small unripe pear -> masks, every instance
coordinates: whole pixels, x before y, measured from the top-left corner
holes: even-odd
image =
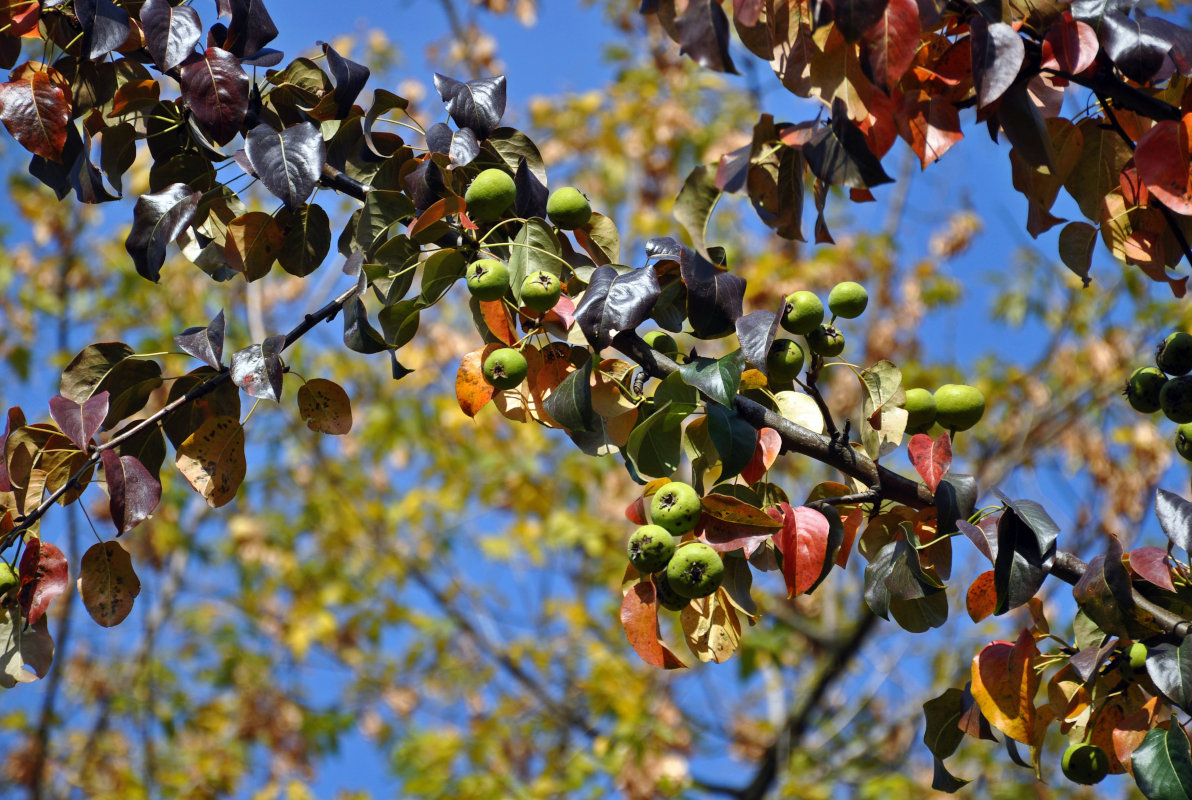
[[[487,382],[499,390],[511,389],[519,385],[525,378],[528,372],[528,362],[521,352],[512,348],[500,348],[493,351],[483,362],[482,371]]]
[[[646,344],[661,354],[673,359],[678,355],[678,349],[677,344],[673,338],[667,332],[655,330],[646,333],[641,337]]]
[[[784,382],[794,380],[802,369],[805,361],[805,356],[799,344],[791,339],[779,338],[774,341],[768,353],[766,365],[769,379]]]
[[[824,308],[822,302],[813,292],[803,290],[792,293],[787,297],[784,311],[781,321],[782,327],[789,332],[800,335],[807,335],[816,329],[822,324],[824,317]]]
[[[806,339],[810,350],[818,355],[825,357],[836,357],[845,349],[845,338],[843,333],[834,327],[822,325],[806,335]]]
[[[681,536],[695,528],[699,521],[702,510],[702,504],[698,493],[687,483],[673,481],[661,487],[653,496],[650,507],[651,521],[677,536]]]
[[[705,597],[715,592],[723,582],[724,566],[721,557],[713,548],[703,542],[692,542],[678,548],[667,566],[667,579],[670,586],[680,597],[695,598]]]
[[[829,309],[835,316],[848,319],[852,319],[861,315],[867,306],[868,294],[864,287],[858,283],[850,281],[846,281],[837,284],[830,292],[828,303]]]
[[[1175,446],[1177,451],[1185,460],[1192,461],[1192,423],[1185,423],[1178,426],[1175,438]]]
[[[1108,774],[1109,764],[1107,755],[1099,746],[1089,743],[1077,743],[1069,746],[1062,757],[1062,769],[1065,777],[1076,783],[1084,785],[1092,785],[1100,782]]]
[[[1184,332],[1173,332],[1158,347],[1156,353],[1156,364],[1160,370],[1169,375],[1175,376],[1184,375],[1192,370],[1192,335]]]
[[[652,573],[664,569],[675,551],[676,546],[675,537],[663,527],[654,524],[640,526],[629,539],[628,548],[628,556],[631,564],[642,573]]]
[[[513,205],[516,195],[516,188],[513,178],[505,171],[495,168],[489,168],[479,173],[468,187],[464,196],[468,215],[476,222],[488,222],[498,220],[509,207]]]
[[[923,388],[914,388],[906,390],[905,410],[909,413],[906,430],[907,434],[925,433],[935,421],[937,415],[935,400],[931,392]]]
[[[1149,414],[1161,409],[1160,393],[1168,379],[1164,373],[1156,367],[1147,366],[1134,370],[1127,382],[1124,393],[1131,407],[1140,412]]]
[[[466,276],[466,284],[471,294],[479,300],[484,301],[499,300],[508,290],[510,286],[510,277],[508,269],[505,263],[494,259],[480,259],[471,263],[467,269]]]
[[[1192,376],[1180,376],[1169,379],[1163,386],[1159,394],[1161,408],[1164,414],[1172,421],[1180,424],[1192,422]]]
[[[970,429],[980,421],[985,411],[985,398],[978,388],[968,385],[946,384],[937,389],[934,395],[936,410],[936,421],[943,427],[951,431],[961,431]]]
[[[562,289],[559,278],[550,272],[539,270],[526,276],[521,287],[521,299],[522,305],[538,312],[544,312],[553,308],[560,298]]]
[[[549,197],[547,203],[547,214],[549,218],[557,227],[567,230],[571,230],[582,227],[588,223],[591,217],[592,211],[589,201],[583,194],[573,187],[564,187],[553,192]]]

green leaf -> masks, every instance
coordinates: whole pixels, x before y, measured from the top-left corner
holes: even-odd
[[[740,384],[740,379],[746,365],[743,352],[739,349],[719,359],[715,359],[698,357],[681,366],[679,372],[686,383],[702,392],[709,398],[723,406],[731,408]]]
[[[444,249],[433,253],[426,261],[421,282],[421,296],[427,307],[432,305],[440,299],[458,279],[464,276],[467,266],[464,255],[455,249]]]
[[[548,184],[546,169],[540,153],[533,141],[525,134],[513,128],[501,127],[493,131],[484,143],[493,149],[513,173],[518,169],[520,160],[524,158],[531,173],[544,185]]]
[[[952,775],[945,765],[942,759],[935,756],[932,785],[932,789],[948,793],[954,793],[958,791],[970,782],[970,780],[958,778]]]
[[[421,310],[425,308],[426,304],[421,297],[416,297],[405,300],[384,308],[378,313],[378,320],[381,326],[385,342],[394,348],[398,348],[406,344],[413,339],[418,330]]]
[[[512,291],[517,301],[521,302],[521,286],[526,276],[537,271],[545,271],[556,276],[562,277],[561,247],[552,227],[542,219],[534,218],[527,221],[515,237],[508,263]]]
[[[367,195],[355,233],[355,238],[359,248],[369,254],[381,245],[391,229],[396,225],[414,215],[415,211],[412,201],[403,193],[395,191],[374,190]]]
[[[565,429],[571,432],[593,432],[596,428],[596,416],[592,406],[591,392],[592,360],[590,357],[581,367],[567,375],[552,392],[543,405],[548,414]]]
[[[635,427],[630,435],[625,448],[626,455],[638,475],[653,477],[666,477],[672,475],[680,464],[682,449],[682,433],[680,424],[687,414],[671,412],[671,403],[667,402]]]
[[[729,410],[717,405],[709,405],[707,409],[709,434],[719,456],[721,464],[721,480],[733,477],[741,472],[750,462],[757,444],[758,433],[756,429],[737,414],[735,410]]]
[[[1168,729],[1155,728],[1149,731],[1141,744],[1131,755],[1131,764],[1138,787],[1149,800],[1187,800],[1192,797],[1192,758],[1188,739],[1177,721],[1173,719]]]
[[[965,736],[958,723],[965,712],[964,692],[957,688],[949,688],[941,695],[925,702],[923,706],[926,722],[923,740],[932,754],[939,759],[947,758],[954,753]]]
[[[675,201],[673,214],[690,236],[693,248],[703,256],[710,258],[707,250],[706,231],[711,214],[722,193],[715,185],[716,170],[704,165],[695,168],[688,176]]]
[[[274,217],[285,233],[277,258],[278,262],[286,272],[299,277],[305,276],[315,271],[323,262],[330,250],[332,236],[329,218],[325,210],[315,204],[305,204],[293,211],[284,208]]]

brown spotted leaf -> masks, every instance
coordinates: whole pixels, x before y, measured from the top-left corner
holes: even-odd
[[[93,619],[102,627],[112,627],[123,621],[131,611],[135,599],[139,594],[141,586],[127,551],[115,541],[97,543],[89,548],[82,558],[78,583],[78,589],[85,607]]]
[[[233,499],[246,474],[245,437],[243,428],[235,417],[217,416],[209,418],[179,446],[176,459],[177,466],[192,487],[203,496],[211,507],[221,507]]]
[[[456,378],[456,394],[461,410],[472,419],[493,397],[494,387],[485,380],[482,370],[483,359],[501,345],[492,344],[467,354],[461,359]]]
[[[345,390],[337,384],[329,380],[316,378],[309,381],[300,388],[297,394],[298,406],[303,419],[311,430],[327,434],[340,435],[348,433],[352,426],[352,412],[350,399]]]

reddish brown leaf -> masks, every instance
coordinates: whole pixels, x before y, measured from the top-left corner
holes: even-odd
[[[971,669],[971,692],[981,711],[992,726],[1011,738],[1026,744],[1031,744],[1036,734],[1035,726],[1036,714],[1034,698],[1039,686],[1039,674],[1033,668],[1032,659],[1039,654],[1034,639],[1029,630],[1023,630],[1015,644],[1002,641],[990,643],[973,658]]]
[[[114,450],[104,450],[101,455],[108,490],[110,515],[120,535],[128,532],[150,516],[160,502],[161,484],[134,455],[118,456]]]
[[[82,451],[87,451],[91,440],[99,430],[108,412],[109,391],[103,391],[87,399],[81,404],[60,395],[53,398],[48,402],[51,416],[65,435]]]
[[[894,116],[898,132],[920,158],[922,168],[936,161],[963,138],[958,111],[955,105],[942,97],[919,95],[907,95]]]
[[[63,553],[54,545],[36,538],[28,541],[19,565],[20,585],[18,599],[28,624],[32,625],[43,616],[52,600],[64,592],[68,583],[68,563]]]
[[[18,36],[38,37],[38,31],[40,3],[35,0],[0,0],[0,26],[8,27],[7,33]]]
[[[55,162],[60,161],[66,139],[71,113],[71,101],[67,82],[51,67],[30,62],[14,70],[10,82],[0,84],[0,119],[13,137],[24,147],[34,154]]]
[[[896,85],[913,61],[920,42],[920,24],[917,3],[913,0],[890,0],[881,19],[865,33],[862,44],[866,61],[874,78],[888,90]]]
[[[1192,115],[1186,115],[1182,123],[1171,121],[1161,121],[1148,131],[1138,143],[1134,156],[1140,177],[1150,192],[1177,214],[1192,215],[1192,177],[1189,173],[1189,124],[1192,120]]]
[[[966,608],[970,617],[974,622],[978,622],[992,615],[996,609],[997,598],[993,571],[989,570],[979,574],[970,586],[966,596]]]
[[[181,71],[182,96],[197,119],[216,144],[225,145],[236,136],[244,119],[248,106],[250,80],[235,55],[218,47],[209,47],[203,55],[196,54],[183,64]]]
[[[107,115],[109,118],[152,108],[159,102],[161,85],[155,80],[148,79],[137,81],[129,81],[119,88],[114,95],[112,109]]]
[[[110,541],[96,544],[89,548],[81,560],[80,575],[77,583],[79,592],[87,611],[98,624],[104,627],[112,627],[123,621],[132,610],[134,600],[139,594],[141,586],[127,551],[116,542]]]
[[[770,514],[734,497],[713,493],[702,498],[703,511],[699,538],[719,552],[727,552],[743,548],[749,556],[782,526],[781,522],[775,521]]]
[[[664,669],[685,668],[685,664],[665,645],[659,641],[656,594],[655,588],[650,581],[642,581],[630,589],[624,596],[621,612],[621,620],[628,640],[635,651],[645,662],[657,668]]]
[[[1139,709],[1127,715],[1116,724],[1112,732],[1113,753],[1131,775],[1130,757],[1142,742],[1146,735],[1157,723],[1156,717],[1159,701],[1159,697],[1152,697]]]
[[[625,510],[625,517],[632,523],[639,526],[647,524],[645,512],[645,503],[643,498],[639,497],[629,504]]]
[[[267,275],[281,251],[284,233],[273,216],[261,211],[252,211],[235,218],[228,224],[225,251],[228,266],[237,271],[243,273],[248,281],[254,281]]]
[[[1165,548],[1150,546],[1135,549],[1128,554],[1128,567],[1138,576],[1153,584],[1170,592],[1175,592],[1170,569],[1167,559],[1168,554]]]
[[[1047,30],[1043,45],[1043,67],[1057,69],[1074,74],[1081,73],[1093,64],[1100,47],[1096,31],[1089,24],[1074,19],[1070,11],[1065,11],[1061,17],[1053,22]]]
[[[756,25],[760,19],[761,13],[766,4],[763,0],[733,0],[734,17],[740,25],[747,27],[752,27]]]
[[[472,418],[492,399],[494,387],[485,380],[482,370],[483,359],[499,346],[491,344],[464,356],[457,371],[456,386],[457,399],[461,409],[465,414]]]
[[[759,437],[756,445],[754,454],[749,464],[741,471],[741,476],[746,482],[751,484],[757,482],[774,463],[781,449],[781,437],[775,430],[768,428],[762,428],[759,432]]]
[[[944,431],[936,441],[926,434],[915,434],[908,445],[908,454],[911,462],[934,495],[939,483],[950,468],[952,457],[950,435]]]
[[[1103,750],[1108,756],[1110,774],[1120,774],[1126,771],[1121,760],[1117,757],[1114,736],[1115,731],[1129,713],[1137,713],[1138,708],[1130,708],[1130,695],[1117,694],[1103,703],[1094,713],[1089,741]]]
[[[827,519],[822,513],[804,506],[794,508],[783,502],[780,513],[777,509],[770,509],[773,515],[781,514],[782,530],[774,534],[774,543],[783,556],[783,575],[788,588],[788,598],[801,595],[814,585],[822,572],[827,554],[827,543],[830,527]]]
[[[493,301],[480,301],[479,305],[484,321],[493,335],[508,346],[513,346],[518,340],[507,310],[502,300]]]

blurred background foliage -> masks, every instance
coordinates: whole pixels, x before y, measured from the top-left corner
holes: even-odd
[[[777,575],[753,589],[762,616],[730,663],[665,674],[642,665],[626,644],[618,619],[625,542],[632,528],[622,511],[639,494],[617,459],[584,457],[559,432],[506,422],[491,405],[472,421],[459,412],[452,389],[459,356],[476,347],[460,285],[400,354],[412,374],[394,383],[384,358],[345,354],[335,324],[304,339],[291,354],[283,404],[257,407],[249,424],[249,478],[234,504],[215,513],[169,470],[157,515],[123,541],[145,585],[132,617],[117,630],[100,630],[79,613],[77,599],[54,606],[59,659],[49,679],[4,696],[0,710],[0,796],[18,798],[713,797],[754,781],[784,798],[929,796],[932,760],[922,743],[921,702],[965,681],[972,655],[989,639],[1014,638],[1022,620],[968,621],[959,591],[946,627],[921,637],[866,620],[859,563],[836,573],[813,595],[788,602]],[[727,247],[733,269],[748,279],[747,309],[772,308],[790,291],[855,279],[870,288],[865,326],[846,327],[855,363],[893,359],[911,387],[973,381],[988,397],[990,414],[957,443],[962,466],[988,487],[1041,501],[1062,526],[1064,547],[1086,553],[1112,531],[1133,547],[1154,533],[1148,510],[1153,486],[1187,487],[1186,468],[1170,473],[1172,447],[1115,395],[1161,334],[1191,320],[1142,278],[1103,259],[1091,290],[1026,239],[989,234],[1006,227],[968,166],[995,150],[974,135],[938,173],[919,176],[908,153],[895,188],[869,207],[829,201],[834,247],[782,241],[748,220],[752,211],[724,200],[708,238]],[[334,262],[303,281],[276,272],[265,281],[216,284],[176,255],[155,286],[135,274],[122,247],[130,216],[62,202],[26,177],[9,152],[6,246],[0,256],[0,395],[38,420],[64,363],[88,341],[124,340],[141,352],[171,351],[173,334],[227,311],[230,348],[279,332],[348,284]],[[552,171],[552,184],[574,183],[618,224],[625,263],[640,263],[645,238],[678,233],[670,208],[689,170],[745,143],[760,112],[795,121],[815,116],[762,73],[733,80],[699,70],[626,0],[592,0],[619,38],[601,54],[605,86],[556,96],[525,96],[511,84],[509,121],[534,137]],[[401,14],[445,15],[451,35],[418,52],[399,53],[380,30],[336,38],[335,48],[374,69],[373,86],[397,87],[427,124],[440,115],[427,79],[432,69],[464,78],[501,72],[502,44],[486,31],[496,17],[538,25],[535,0],[419,0]],[[1059,735],[1046,785],[990,743],[966,744],[949,765],[977,797],[1081,796],[1059,776]],[[348,437],[321,438],[304,427],[292,399],[301,381],[317,376],[336,380],[352,396],[356,425]],[[73,560],[93,538],[87,519],[73,506],[44,523]],[[772,477],[796,499],[829,475],[819,464],[784,457]],[[856,412],[857,383],[842,369],[826,386],[834,413]],[[1045,603],[1057,631],[1068,626],[1073,604],[1063,588]],[[962,541],[953,584],[965,587],[980,569]],[[1112,778],[1099,792],[1135,792],[1129,779]],[[97,492],[87,511],[98,527],[107,505]],[[147,190],[147,165],[141,164],[127,195]],[[180,356],[166,367],[178,376],[192,367]]]

